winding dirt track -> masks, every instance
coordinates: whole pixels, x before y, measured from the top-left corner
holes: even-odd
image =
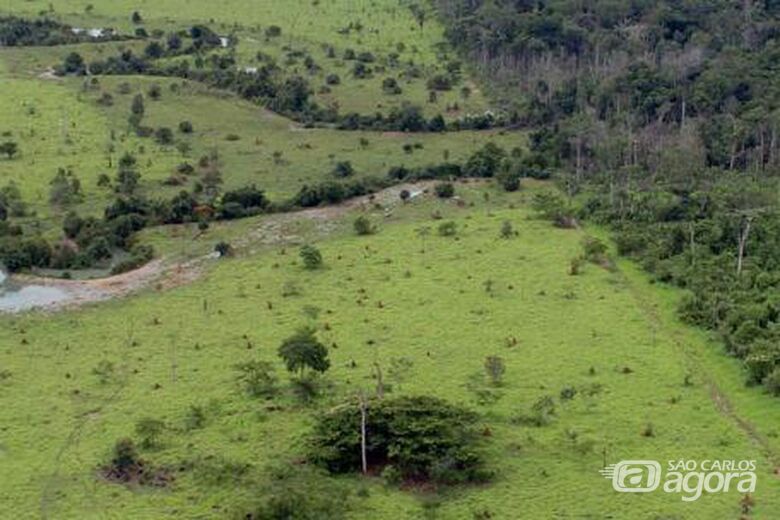
[[[27,275],[13,275],[14,282],[24,285],[41,285],[58,288],[68,295],[66,299],[36,308],[40,310],[53,311],[126,296],[145,288],[152,286],[163,289],[179,286],[197,280],[206,264],[217,257],[213,254],[209,254],[185,261],[171,261],[166,258],[158,258],[135,270],[105,278],[84,280],[68,280]],[[283,229],[296,221],[309,220],[315,222],[319,232],[326,235],[335,225],[335,221],[351,211],[372,208],[376,203],[383,207],[386,215],[392,213],[393,208],[401,203],[400,194],[402,190],[409,190],[413,199],[428,192],[434,181],[422,181],[417,183],[397,185],[371,195],[354,198],[340,204],[306,209],[293,212],[268,215],[260,219],[255,227],[248,232],[245,237],[233,243],[236,252],[255,252],[255,247],[296,242],[299,237],[284,234]]]

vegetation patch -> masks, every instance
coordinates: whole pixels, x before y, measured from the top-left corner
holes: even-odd
[[[419,484],[447,484],[485,482],[492,476],[479,452],[480,436],[478,418],[474,413],[436,398],[423,396],[407,396],[383,400],[373,400],[361,404],[347,403],[325,414],[320,418],[312,438],[311,460],[334,473],[352,473],[359,472],[380,474],[392,483]]]

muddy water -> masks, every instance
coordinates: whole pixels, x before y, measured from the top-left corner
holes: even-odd
[[[36,308],[49,306],[66,300],[71,296],[66,292],[59,288],[40,285],[19,285],[12,283],[6,273],[0,270],[0,312],[7,313],[19,312]]]

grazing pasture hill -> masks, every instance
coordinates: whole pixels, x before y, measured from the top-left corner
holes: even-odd
[[[271,0],[259,2],[248,0],[230,0],[218,3],[172,0],[149,6],[129,1],[87,4],[80,1],[36,1],[15,5],[12,13],[33,18],[41,13],[77,27],[111,27],[125,34],[133,34],[142,27],[151,36],[156,31],[177,31],[189,25],[206,24],[235,44],[235,56],[239,66],[254,68],[261,66],[266,55],[283,68],[298,72],[310,79],[317,100],[326,105],[335,104],[344,112],[371,113],[397,107],[404,101],[411,101],[422,106],[428,114],[444,113],[453,116],[481,112],[489,108],[478,86],[468,78],[466,71],[459,72],[461,61],[444,41],[444,30],[427,2],[385,1],[356,2],[349,0],[314,2],[307,0]],[[327,77],[336,75],[339,79],[338,84]],[[137,23],[133,21],[133,12],[139,12]],[[397,85],[385,84],[385,80],[392,80]]]
[[[175,0],[145,1],[27,0],[0,5],[0,304],[0,389],[0,518],[475,519],[558,518],[775,519],[780,504],[780,359],[778,338],[776,186],[771,175],[730,176],[714,168],[670,181],[671,169],[648,170],[610,155],[625,142],[568,112],[596,101],[576,92],[573,104],[536,84],[538,96],[507,102],[517,77],[502,78],[497,62],[518,49],[499,38],[555,29],[566,19],[586,23],[567,2],[375,0]],[[672,461],[751,461],[755,482],[720,490],[694,478],[678,489],[622,494],[602,474],[606,466],[627,460]],[[502,50],[480,62],[479,44],[487,33]],[[640,1],[636,9],[648,23],[655,12]],[[532,71],[555,76],[536,60]]]
[[[624,459],[756,459],[758,480],[750,518],[772,518],[780,497],[771,453],[777,453],[777,410],[769,398],[741,385],[738,364],[719,356],[703,334],[679,324],[672,313],[678,294],[651,285],[630,264],[585,264],[577,275],[567,274],[572,259],[581,256],[587,231],[554,228],[528,208],[532,194],[547,188],[528,185],[526,192],[507,195],[489,185],[457,184],[455,192],[462,202],[421,194],[407,204],[381,200],[394,208],[389,219],[383,209],[356,209],[331,223],[327,232],[306,222],[288,222],[285,228],[294,243],[312,242],[321,254],[322,266],[308,270],[295,245],[255,243],[234,257],[211,261],[199,280],[176,290],[145,291],[135,297],[53,315],[35,314],[2,318],[0,362],[4,373],[0,394],[3,433],[2,516],[39,515],[53,519],[110,515],[138,518],[222,518],[254,511],[280,511],[286,495],[296,498],[295,511],[324,518],[501,518],[567,516],[727,518],[739,515],[741,493],[710,493],[689,504],[673,493],[620,494],[598,472],[604,463]],[[386,403],[401,396],[432,395],[476,412],[480,453],[491,476],[488,483],[437,487],[424,483],[392,484],[391,472],[372,467],[371,475],[314,473],[307,456],[318,415],[375,392],[380,384]],[[278,357],[277,348],[300,327],[310,327],[328,351],[330,368],[302,388]],[[143,462],[165,475],[158,483],[123,485],[101,475],[117,439],[131,437]],[[369,218],[374,232],[358,236],[353,225],[357,217]],[[242,221],[257,229],[268,229],[274,215]],[[328,500],[340,496],[336,509]]]
[[[166,4],[160,11],[119,10],[121,6],[48,5],[42,10],[29,2],[0,20],[4,42],[2,50],[5,119],[0,144],[5,155],[0,173],[0,207],[8,226],[0,248],[0,259],[10,271],[32,269],[45,274],[76,275],[127,271],[152,258],[153,251],[133,238],[138,229],[157,224],[231,219],[260,211],[277,211],[360,195],[403,180],[411,171],[415,177],[461,176],[467,160],[485,146],[522,152],[526,135],[510,130],[507,118],[485,111],[486,101],[467,87],[469,73],[443,41],[441,27],[424,12],[401,4],[379,10],[407,29],[383,36],[373,13],[362,24],[355,19],[337,24],[345,10],[359,16],[349,5],[309,6],[305,31],[282,16],[279,26],[264,18],[265,4],[247,18],[218,17],[218,13],[235,15],[243,9],[199,13]],[[235,199],[251,191],[253,207],[237,207]],[[495,163],[481,175],[494,175]]]
[[[2,182],[15,182],[23,199],[40,218],[49,218],[53,227],[58,228],[63,214],[69,210],[99,214],[115,195],[110,186],[99,186],[101,175],[114,176],[119,159],[125,152],[137,156],[140,179],[139,194],[170,197],[200,181],[199,175],[182,174],[179,167],[189,165],[196,168],[202,156],[217,155],[225,191],[252,184],[264,188],[272,200],[282,201],[295,195],[302,186],[333,178],[331,173],[339,162],[349,161],[355,171],[351,178],[384,177],[393,166],[413,168],[446,161],[463,162],[487,141],[508,149],[525,146],[524,134],[498,131],[465,131],[453,133],[354,132],[331,129],[310,129],[233,96],[189,82],[166,78],[111,76],[91,81],[69,78],[62,80],[5,79],[0,107],[8,117],[3,123],[7,136],[19,144],[19,157],[3,161]],[[70,169],[80,181],[84,197],[66,206],[53,207],[49,202],[50,183],[59,168]],[[145,95],[145,124],[154,129],[167,128],[173,132],[172,141],[162,143],[154,138],[139,138],[127,122],[134,96]],[[149,91],[160,90],[159,99],[150,99]],[[186,121],[192,129],[185,133],[179,126]]]

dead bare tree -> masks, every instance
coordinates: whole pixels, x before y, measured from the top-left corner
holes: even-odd
[[[366,447],[367,443],[367,437],[366,439],[367,431],[366,425],[367,419],[367,401],[364,393],[361,389],[358,393],[358,398],[361,414],[361,451],[362,473],[365,475],[368,471]]]
[[[743,263],[745,251],[751,228],[755,215],[743,215],[740,228],[738,243],[737,275],[740,276],[743,269]]]

